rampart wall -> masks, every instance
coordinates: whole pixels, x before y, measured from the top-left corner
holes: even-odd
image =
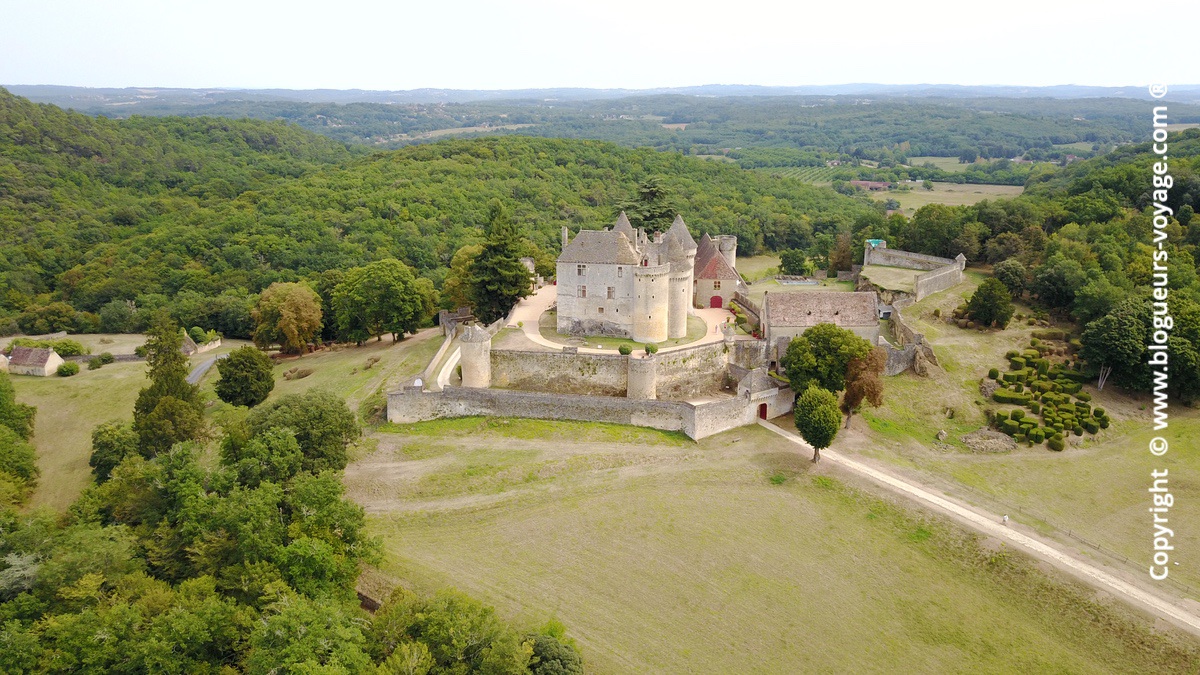
[[[961,283],[963,279],[963,273],[958,263],[952,261],[950,264],[917,276],[914,281],[914,292],[915,298],[918,302],[935,293],[948,289]]]
[[[864,255],[864,265],[879,265],[928,270],[933,270],[951,264],[956,264],[954,260],[939,257],[893,249],[868,247]]]

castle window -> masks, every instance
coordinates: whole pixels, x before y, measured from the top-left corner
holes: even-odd
[[[615,287],[607,287],[607,299],[615,299]]]
[[[598,307],[598,313],[603,314],[604,312],[604,308],[602,307]]]
[[[577,276],[584,276],[586,272],[586,265],[580,263],[577,267]]]
[[[622,278],[623,276],[623,268],[618,266],[617,270],[617,274],[618,278]]]
[[[582,285],[578,287],[578,298],[586,298],[587,294],[586,285]]]
[[[720,290],[721,286],[721,284],[720,280],[714,280],[713,285],[713,289],[716,290]]]

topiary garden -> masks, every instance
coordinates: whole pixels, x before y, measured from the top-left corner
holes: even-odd
[[[1009,363],[1009,371],[1001,373],[995,368],[989,370],[988,377],[1000,385],[991,396],[998,403],[1020,406],[1013,410],[996,412],[993,418],[993,426],[1017,441],[1031,446],[1045,443],[1050,450],[1061,451],[1066,447],[1066,439],[1071,435],[1095,434],[1109,427],[1111,421],[1103,407],[1091,408],[1091,394],[1081,391],[1082,385],[1090,376],[1082,370],[1082,364],[1069,356],[1075,351],[1070,346],[1055,344],[1068,338],[1062,331],[1036,331],[1029,348],[1022,351],[1011,350],[1005,356]],[[1064,355],[1064,359],[1051,361],[1051,357]]]

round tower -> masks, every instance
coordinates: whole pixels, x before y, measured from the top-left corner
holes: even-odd
[[[460,339],[460,363],[462,371],[462,387],[485,388],[490,387],[491,377],[490,355],[491,345],[491,337],[486,330],[475,325],[471,325],[466,327]]]
[[[664,342],[668,337],[668,308],[670,265],[658,265],[650,267],[637,267],[634,276],[634,294],[632,330],[631,338],[639,342],[652,343]]]
[[[656,358],[652,355],[647,355],[643,358],[638,358],[632,354],[627,357],[627,397],[633,399],[651,400],[656,398]]]
[[[721,235],[716,237],[718,249],[730,267],[736,270],[736,260],[737,240],[736,236],[730,235]]]
[[[687,318],[692,308],[694,267],[694,254],[687,256],[686,260],[678,263],[672,263],[672,271],[669,278],[668,338],[681,338],[687,336]]]

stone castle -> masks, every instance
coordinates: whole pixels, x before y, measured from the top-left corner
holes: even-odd
[[[563,249],[557,261],[558,298],[557,329],[559,333],[574,335],[608,335],[628,337],[640,342],[657,342],[687,336],[687,317],[695,306],[725,306],[742,282],[736,271],[736,237],[724,235],[711,238],[705,233],[699,245],[695,242],[682,218],[677,216],[668,231],[650,237],[643,230],[635,230],[623,211],[611,229],[580,231],[572,241],[563,227]]]

